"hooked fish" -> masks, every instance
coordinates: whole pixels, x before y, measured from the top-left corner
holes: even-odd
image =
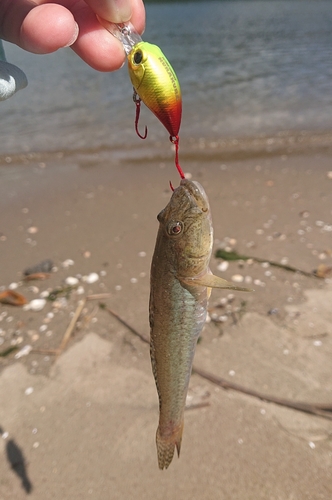
[[[141,41],[134,46],[127,56],[128,60],[128,69],[130,78],[135,91],[148,108],[150,109],[166,128],[172,138],[177,138],[179,131],[181,122],[182,110],[182,100],[180,87],[178,79],[172,67],[160,48],[156,45]]]
[[[159,468],[163,469],[169,466],[173,458],[175,446],[179,457],[183,430],[185,404],[197,340],[206,320],[208,301],[212,288],[218,288],[248,291],[248,289],[234,286],[225,280],[212,274],[209,267],[213,241],[213,230],[209,203],[204,189],[198,182],[182,179],[179,186],[174,191],[168,205],[158,214],[159,227],[151,269],[151,286],[149,311],[150,329],[150,352],[153,372],[159,398],[159,424],[156,435],[156,440]]]

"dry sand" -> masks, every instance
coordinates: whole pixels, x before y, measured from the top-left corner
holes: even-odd
[[[66,349],[57,359],[50,354],[34,351],[16,361],[15,353],[0,359],[0,433],[0,500],[19,499],[136,499],[315,500],[332,498],[332,421],[281,407],[232,391],[222,390],[196,375],[191,378],[190,402],[209,404],[187,412],[180,460],[175,457],[167,472],[158,470],[154,438],[158,419],[157,395],[151,371],[148,347],[97,305],[98,301],[88,301]],[[0,232],[1,271],[0,287],[20,282],[23,269],[50,257],[58,269],[47,280],[21,284],[17,290],[31,300],[61,285],[67,276],[80,277],[96,271],[100,279],[91,285],[80,280],[81,294],[75,291],[55,303],[48,302],[41,312],[0,305],[0,352],[15,344],[19,349],[30,344],[34,350],[57,349],[80,300],[90,294],[110,293],[103,301],[142,333],[148,334],[149,269],[157,230],[156,216],[170,198],[169,180],[176,184],[177,173],[171,163],[147,161],[133,162],[110,161],[104,153],[25,162],[1,167],[0,205],[2,214]],[[332,280],[318,280],[256,263],[231,263],[225,272],[217,271],[218,260],[212,258],[212,269],[228,279],[239,274],[256,289],[253,294],[213,292],[210,310],[224,321],[207,323],[195,357],[196,365],[227,379],[268,394],[303,401],[332,404]],[[310,272],[321,264],[332,265],[332,156],[329,148],[295,155],[279,154],[227,162],[216,152],[210,160],[201,155],[190,161],[182,161],[183,169],[202,183],[209,196],[214,222],[216,246],[230,246],[242,253],[289,264]],[[226,307],[215,308],[222,297],[229,297]],[[69,258],[74,262],[69,268],[62,265]]]

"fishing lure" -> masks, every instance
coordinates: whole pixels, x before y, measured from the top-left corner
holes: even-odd
[[[183,172],[179,164],[179,132],[182,114],[182,100],[181,91],[178,79],[171,65],[159,47],[155,45],[143,41],[130,23],[122,24],[114,24],[106,23],[101,20],[102,23],[110,33],[120,40],[127,55],[129,75],[134,89],[133,99],[136,106],[135,129],[138,136],[144,140],[147,136],[147,126],[142,136],[138,129],[138,125],[140,113],[141,101],[150,109],[165,127],[170,135],[170,141],[175,145],[175,164],[179,173],[181,178],[185,177]]]

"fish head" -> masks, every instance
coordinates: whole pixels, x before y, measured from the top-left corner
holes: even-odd
[[[202,186],[197,182],[186,179],[182,179],[179,187],[174,190],[170,201],[163,211],[161,211],[157,217],[164,235],[165,252],[173,270],[178,276],[183,278],[196,276],[203,272],[207,269],[212,252],[213,232],[211,216],[209,204],[207,196]]]
[[[179,82],[173,69],[166,57],[158,46],[147,42],[140,42],[135,45],[128,55],[128,71],[134,89],[146,106],[150,109],[166,128],[171,136],[177,136],[180,128],[182,113],[182,97]]]

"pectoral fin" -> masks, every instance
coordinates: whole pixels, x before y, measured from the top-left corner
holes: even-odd
[[[206,275],[199,277],[181,279],[180,281],[187,285],[194,286],[202,286],[212,288],[228,289],[240,291],[244,291],[248,292],[253,290],[248,288],[236,286],[226,280],[212,274],[206,274]]]

